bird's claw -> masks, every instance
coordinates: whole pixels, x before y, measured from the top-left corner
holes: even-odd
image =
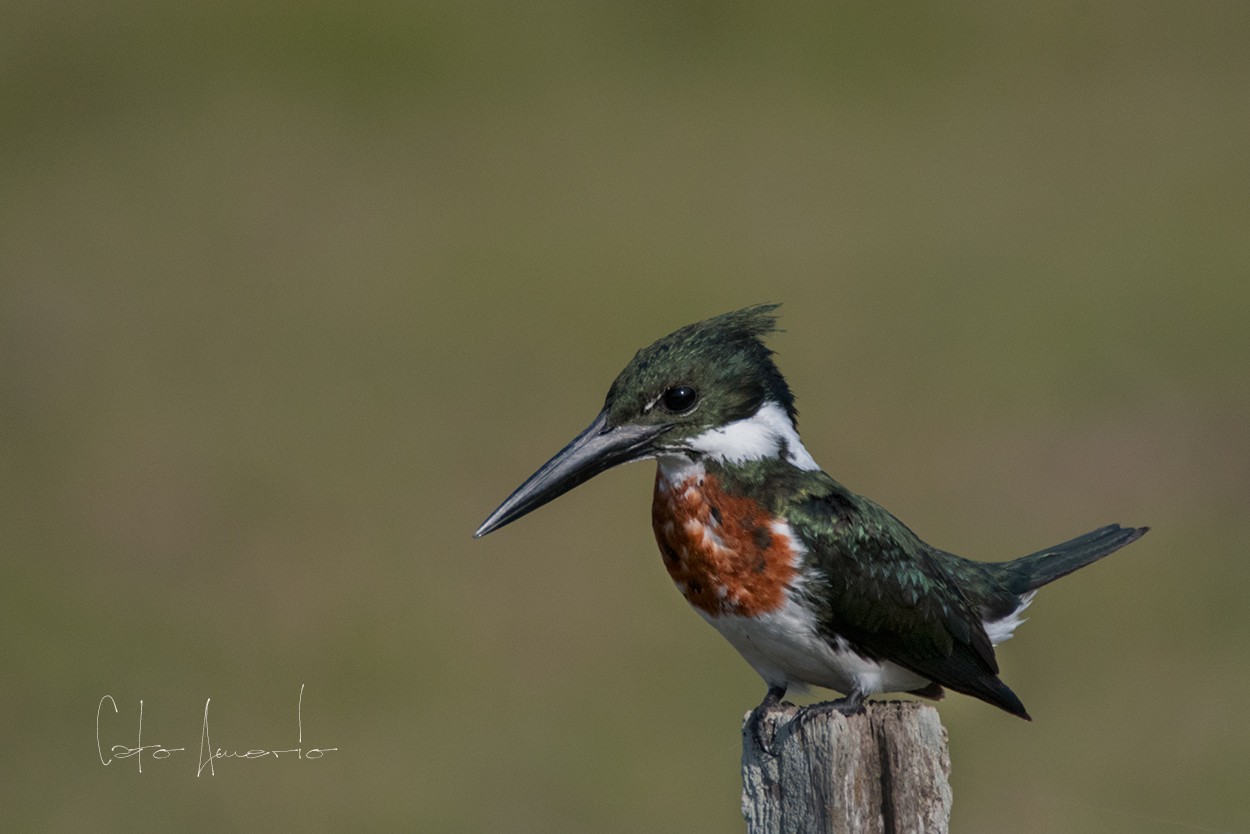
[[[744,734],[749,733],[756,746],[769,756],[775,758],[778,754],[770,740],[765,738],[763,731],[763,726],[765,715],[780,703],[785,693],[785,688],[779,687],[770,687],[764,699],[750,714],[743,729]]]
[[[853,692],[845,697],[801,707],[787,725],[793,732],[801,729],[811,720],[817,717],[835,712],[848,718],[865,712],[865,696],[858,692]]]
[[[807,721],[818,716],[836,712],[847,717],[863,713],[865,709],[866,694],[858,691],[853,691],[844,697],[799,708],[795,714],[785,725],[793,730],[800,730]],[[775,746],[776,732],[773,733],[771,739],[766,737],[763,726],[766,714],[781,703],[786,690],[779,688],[770,688],[764,699],[749,715],[743,729],[744,734],[749,734],[755,745],[767,755],[775,759],[780,753]]]

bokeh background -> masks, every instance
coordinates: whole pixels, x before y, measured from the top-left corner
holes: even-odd
[[[0,702],[0,806],[7,830],[360,830],[606,832],[739,830],[739,720],[763,695],[762,682],[671,588],[649,533],[650,465],[616,470],[481,542],[469,534],[503,497],[596,414],[609,382],[637,348],[685,323],[754,302],[781,300],[784,330],[772,342],[798,395],[806,445],[837,479],[885,504],[934,544],[980,559],[1015,557],[1111,521],[1155,527],[1140,544],[1043,592],[1000,661],[1036,720],[1030,725],[962,696],[941,704],[953,755],[956,832],[1250,832],[1249,612],[1250,286],[1250,7],[1240,2],[769,4],[705,2],[38,2],[9,0],[0,32]],[[320,761],[228,761],[195,778],[205,700],[215,747],[296,748],[302,684],[303,747],[339,747]],[[99,762],[94,717],[104,694],[103,743],[135,745],[142,699],[144,743],[189,748],[167,760]]]

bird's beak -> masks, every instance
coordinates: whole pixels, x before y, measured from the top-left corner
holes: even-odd
[[[551,501],[593,477],[619,464],[646,459],[654,455],[653,440],[668,429],[668,425],[641,426],[633,425],[609,426],[605,410],[599,414],[592,423],[513,492],[483,523],[474,534],[474,538],[479,538],[513,521]]]

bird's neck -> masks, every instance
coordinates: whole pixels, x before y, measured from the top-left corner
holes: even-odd
[[[686,442],[690,455],[675,455],[691,461],[705,460],[723,465],[745,464],[754,461],[777,459],[803,470],[818,470],[819,466],[804,446],[793,423],[783,407],[775,402],[766,400],[752,416],[704,431]],[[667,458],[661,457],[660,464],[663,470]],[[680,468],[677,464],[669,463],[669,469]]]

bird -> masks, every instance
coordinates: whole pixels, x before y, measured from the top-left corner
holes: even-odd
[[[1012,636],[1038,589],[1134,542],[1150,528],[1107,525],[1067,541],[1009,561],[986,562],[967,559],[928,544],[889,511],[842,485],[818,466],[798,435],[795,399],[764,338],[777,331],[777,304],[760,304],[687,325],[639,350],[610,386],[602,408],[591,424],[528,478],[489,515],[473,535],[480,539],[615,466],[635,461],[656,460],[651,522],[664,566],[685,600],[741,654],[768,688],[749,720],[756,721],[788,693],[813,686],[840,692],[840,698],[803,708],[852,715],[863,711],[867,697],[886,693],[908,693],[937,701],[949,690],[971,696],[1026,720],[1032,720],[1020,699],[1001,679],[994,648]]]

